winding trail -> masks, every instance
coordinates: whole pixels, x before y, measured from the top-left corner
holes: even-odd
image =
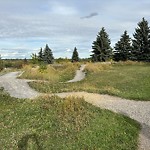
[[[8,73],[2,76],[0,76],[0,87],[4,87],[5,91],[7,91],[10,95],[10,96],[18,98],[34,98],[40,95],[40,94],[33,89],[30,88],[27,82],[31,81],[30,80],[22,79],[17,79],[17,75],[18,76],[23,72],[12,72]]]
[[[71,80],[67,81],[68,82],[77,82],[83,80],[85,77],[85,72],[83,72],[84,69],[86,65],[81,65],[80,69],[76,71],[76,73],[75,77]]]
[[[64,93],[50,94],[52,95],[56,95],[62,98],[69,96],[73,96],[84,97],[85,101],[86,101],[98,107],[111,110],[112,111],[123,114],[133,119],[138,121],[141,124],[142,128],[139,137],[139,150],[150,150],[150,101],[136,101],[124,99],[118,97],[100,94],[91,93],[83,92],[67,92],[69,93]],[[9,92],[12,97],[23,98],[34,98],[41,95],[41,94],[30,88],[27,82],[31,81],[32,80],[19,79],[15,78],[22,72],[11,72],[0,77],[0,87],[4,87],[4,89],[8,92]],[[76,82],[81,80],[85,78],[85,74],[83,71],[85,65],[82,65],[80,69],[80,70],[77,71],[76,76],[73,80],[67,81],[70,82]]]

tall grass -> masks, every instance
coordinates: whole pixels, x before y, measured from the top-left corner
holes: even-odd
[[[24,69],[24,72],[21,77],[22,78],[32,79],[39,80],[46,80],[50,82],[51,83],[61,82],[66,81],[73,78],[75,74],[77,67],[78,69],[78,64],[75,64],[75,65],[71,63],[65,63],[61,65],[44,65],[44,64],[39,66],[35,65],[34,66],[30,65],[28,65],[24,66],[23,71]]]
[[[95,73],[103,70],[110,69],[111,68],[111,64],[109,63],[87,63],[85,69],[86,72],[90,72]]]

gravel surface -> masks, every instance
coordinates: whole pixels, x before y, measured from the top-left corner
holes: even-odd
[[[120,98],[113,96],[98,94],[83,92],[71,92],[67,93],[61,93],[55,94],[62,98],[69,96],[73,96],[84,97],[85,101],[86,101],[98,107],[111,110],[115,112],[123,114],[133,119],[138,121],[141,125],[142,129],[139,136],[139,150],[150,150],[150,101],[138,101],[128,100]],[[38,96],[41,95],[41,94],[30,88],[27,82],[31,80],[17,79],[15,78],[22,72],[12,72],[1,76],[0,77],[0,87],[4,87],[5,90],[9,92],[11,96],[19,98],[33,98]],[[85,66],[86,65],[81,66],[79,73],[80,72],[82,74],[81,77],[85,77],[85,73],[83,76],[83,70]],[[76,76],[76,78],[72,80],[74,82],[79,81]],[[78,78],[79,80],[79,76],[78,74]]]
[[[75,77],[71,80],[67,81],[68,82],[77,82],[83,80],[85,77],[85,72],[83,72],[84,69],[86,65],[81,65],[80,69],[76,71],[76,73]]]
[[[31,80],[20,79],[16,79],[17,75],[18,77],[20,73],[21,74],[23,72],[11,72],[9,73],[8,73],[2,76],[0,76],[0,87],[4,87],[5,91],[7,91],[10,95],[10,96],[18,98],[33,98],[40,95],[39,93],[34,90],[30,88],[27,82]]]

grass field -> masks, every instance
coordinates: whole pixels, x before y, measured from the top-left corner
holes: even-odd
[[[78,150],[82,149],[91,150],[106,150],[110,149],[115,150],[137,150],[139,130],[140,128],[139,124],[132,120],[128,118],[118,114],[113,113],[107,110],[102,110],[91,105],[85,102],[83,99],[70,97],[65,99],[61,99],[55,96],[51,97],[47,96],[40,97],[34,100],[12,98],[1,89],[0,92],[0,149],[5,150],[13,149],[14,150],[55,150]]]
[[[93,63],[87,64],[85,71],[87,72],[87,76],[86,77],[83,81],[75,83],[66,83],[54,82],[56,83],[48,82],[49,83],[42,82],[38,83],[36,82],[30,83],[30,86],[40,92],[49,93],[63,92],[72,91],[83,91],[99,93],[114,95],[125,98],[129,99],[140,100],[146,100],[144,101],[150,100],[150,64],[148,63],[147,63],[125,62],[127,63],[107,64],[99,64],[101,63],[91,64]]]
[[[86,149],[93,150],[106,150],[110,149],[115,150],[121,149],[130,150],[138,150],[138,141],[140,126],[137,122],[122,115],[117,114],[110,111],[101,109],[91,105],[84,101],[84,99],[80,98],[71,97],[63,99],[55,96],[51,97],[46,95],[33,100],[25,99],[17,99],[11,97],[0,88],[0,148],[4,150],[12,149],[15,150],[47,150],[51,149],[72,150]],[[30,83],[30,86],[41,92],[50,93],[54,93],[70,91],[84,91],[114,95],[130,99],[141,100],[150,100],[150,64],[141,63],[125,62],[127,63],[106,64],[94,63],[96,64],[88,63],[85,69],[86,73],[86,77],[83,81],[75,83],[62,83],[73,78],[76,69],[79,68],[79,64],[74,65],[70,63],[69,64],[49,66],[25,66],[25,72],[21,78],[25,78],[41,80],[45,80],[48,82],[43,82],[41,81]]]

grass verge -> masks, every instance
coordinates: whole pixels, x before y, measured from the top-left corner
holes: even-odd
[[[81,98],[70,97],[63,99],[55,96],[51,97],[47,96],[39,97],[38,99],[32,100],[25,99],[23,100],[12,98],[7,94],[0,90],[0,134],[1,132],[0,141],[0,145],[1,149],[6,150],[11,149],[15,150],[38,149],[42,150],[57,149],[65,150],[94,149],[99,149],[106,150],[110,149],[114,150],[119,149],[136,150],[138,145],[138,137],[140,128],[139,124],[131,119],[115,113],[113,113],[107,110],[102,110],[87,103]]]

